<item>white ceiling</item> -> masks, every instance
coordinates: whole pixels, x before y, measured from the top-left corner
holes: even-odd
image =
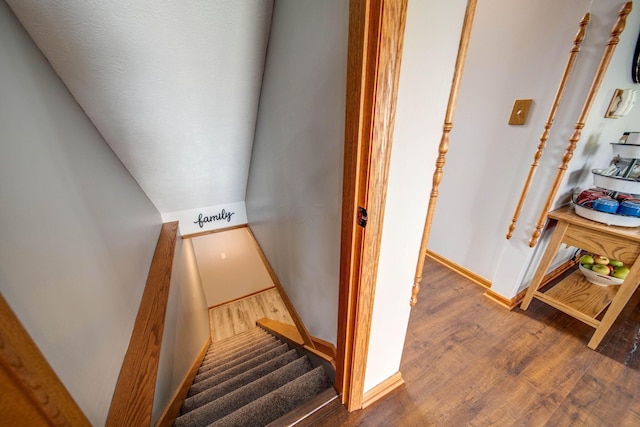
[[[5,0],[102,135],[161,213],[197,208],[244,200],[259,97],[273,6],[272,0],[165,0]]]

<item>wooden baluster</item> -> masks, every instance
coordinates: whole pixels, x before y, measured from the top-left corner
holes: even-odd
[[[463,23],[460,42],[455,66],[454,75],[447,107],[441,140],[439,147],[439,153],[436,163],[436,167],[433,175],[432,186],[428,208],[421,244],[410,303],[411,307],[416,304],[422,278],[422,272],[424,265],[428,240],[435,210],[437,200],[439,193],[438,189],[443,175],[443,168],[445,164],[449,145],[449,135],[453,127],[453,118],[460,84],[463,72],[471,31],[477,0],[469,0],[467,6]]]
[[[579,29],[574,40],[574,44],[570,52],[568,60],[558,88],[546,123],[538,146],[520,197],[513,215],[512,221],[506,235],[506,239],[510,239],[514,231],[533,179],[537,167],[550,133],[556,113],[563,96],[570,75],[574,67],[581,44],[585,37],[586,33],[586,28],[590,21],[590,13],[586,12],[579,25]]]
[[[546,221],[548,213],[559,188],[578,141],[580,140],[582,130],[585,126],[585,122],[616,47],[619,42],[619,37],[626,25],[626,19],[632,9],[632,2],[628,0],[619,11],[618,18],[612,29],[610,38],[607,44],[581,112],[575,126],[574,131],[569,139],[569,143],[562,158],[562,162],[558,169],[553,185],[545,204],[541,212],[535,229],[529,242],[529,247],[534,247],[537,243],[543,227]]]

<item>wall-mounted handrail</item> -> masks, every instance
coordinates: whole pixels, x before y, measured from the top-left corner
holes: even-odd
[[[149,273],[127,351],[125,355],[107,419],[106,426],[150,426],[153,406],[168,297],[178,228],[178,222],[163,223]]]

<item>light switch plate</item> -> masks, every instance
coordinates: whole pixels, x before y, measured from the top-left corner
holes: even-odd
[[[532,99],[522,99],[518,100],[515,100],[512,112],[509,121],[509,125],[525,125],[526,121],[530,107],[532,103]]]

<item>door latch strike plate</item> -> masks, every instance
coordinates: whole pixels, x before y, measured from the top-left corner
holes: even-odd
[[[362,207],[358,207],[357,220],[358,225],[364,228],[366,227],[368,220],[368,216],[367,211],[366,209]]]

